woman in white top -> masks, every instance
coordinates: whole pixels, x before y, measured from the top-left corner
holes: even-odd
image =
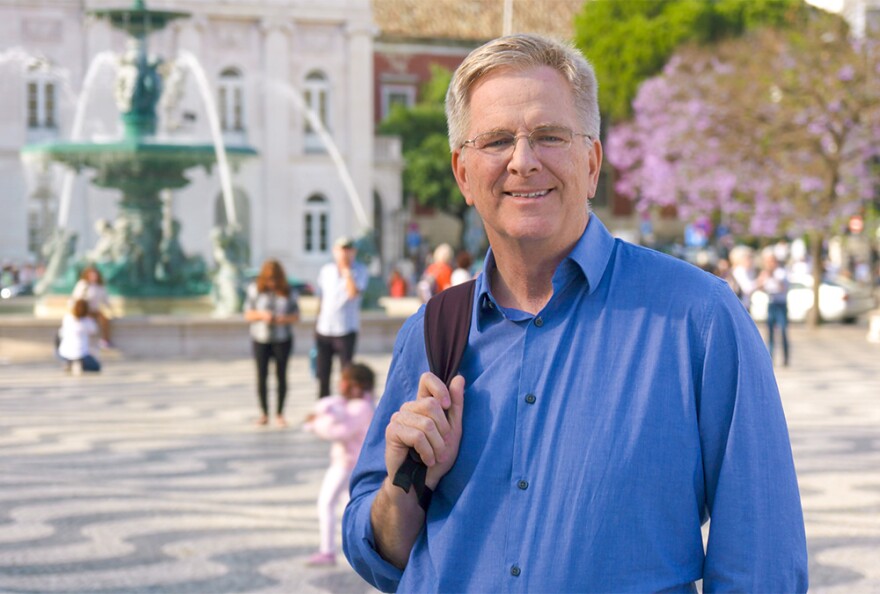
[[[110,344],[110,320],[112,316],[108,293],[104,285],[103,277],[96,267],[90,265],[83,270],[72,292],[71,301],[84,300],[88,303],[89,316],[96,321],[100,329],[101,338],[100,342],[101,348],[108,348]]]
[[[471,271],[471,267],[473,263],[472,257],[468,251],[462,250],[456,255],[456,269],[452,272],[451,279],[451,285],[453,286],[461,284],[472,279],[473,275]]]
[[[65,314],[60,332],[61,338],[58,349],[58,354],[67,364],[67,368],[77,374],[83,371],[96,372],[101,370],[100,362],[90,353],[90,337],[98,332],[96,322],[89,315],[89,305],[84,299],[78,299],[74,303],[69,313]]]
[[[747,310],[750,308],[750,297],[755,288],[755,278],[753,268],[753,250],[747,246],[739,245],[730,250],[729,259],[731,267],[730,274],[734,281],[736,293]]]

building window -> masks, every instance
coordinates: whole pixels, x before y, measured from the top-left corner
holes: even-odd
[[[318,119],[326,130],[330,131],[329,110],[329,83],[325,75],[319,71],[312,71],[307,75],[304,88],[304,97],[306,106]],[[321,152],[325,150],[318,134],[306,116],[305,121],[305,146],[306,152]]]
[[[400,105],[406,108],[410,108],[415,104],[416,96],[416,89],[413,85],[390,84],[383,84],[381,87],[381,118],[384,119],[388,116],[395,105]]]
[[[225,132],[243,132],[245,128],[244,123],[244,93],[243,78],[240,71],[235,68],[225,68],[220,75],[218,94],[218,107],[221,129]]]
[[[304,217],[304,250],[306,254],[326,254],[329,250],[329,209],[327,199],[320,195],[313,195],[307,199]]]
[[[27,127],[32,130],[49,129],[53,130],[57,127],[56,108],[56,96],[57,84],[51,75],[48,63],[44,61],[36,61],[29,67],[26,85]]]

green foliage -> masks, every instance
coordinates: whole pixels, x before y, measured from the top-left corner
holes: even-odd
[[[453,72],[436,64],[430,64],[431,78],[422,88],[421,102],[427,104],[435,104],[442,107],[444,105],[446,92],[451,82]]]
[[[678,47],[688,42],[708,43],[732,36],[738,36],[759,26],[786,27],[802,23],[810,8],[801,0],[594,0],[586,3],[575,19],[575,42],[593,64],[600,84],[599,100],[602,112],[614,120],[628,119],[631,114],[631,104],[642,81],[660,72],[667,61]]]
[[[466,206],[451,171],[451,155],[448,142],[444,103],[445,93],[451,79],[452,72],[432,64],[432,77],[422,88],[420,102],[409,109],[396,105],[379,127],[379,133],[400,136],[402,141],[403,156],[406,164],[403,177],[404,196],[414,198],[421,204],[431,206],[461,217]]]
[[[420,103],[410,108],[406,108],[396,104],[389,114],[379,127],[379,133],[400,136],[402,140],[404,154],[417,149],[427,137],[436,134],[446,137],[446,120],[442,105]]]
[[[403,178],[405,188],[414,188],[414,194],[421,204],[432,206],[460,217],[466,205],[453,176],[450,165],[451,157],[447,136],[438,134],[433,134],[426,137],[417,150],[411,151],[406,158],[407,165]]]

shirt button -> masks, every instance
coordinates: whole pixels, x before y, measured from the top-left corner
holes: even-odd
[[[536,401],[536,397],[535,395],[530,393],[525,396],[525,399],[526,403],[530,404],[534,404]]]
[[[528,482],[524,480],[520,480],[517,484],[518,488],[522,490],[526,490],[528,488],[529,484]]]
[[[535,320],[535,326],[540,327],[542,327],[544,323],[542,317],[537,317]]]
[[[510,570],[511,575],[515,577],[516,577],[520,576],[521,572],[521,570],[517,565],[513,565]]]

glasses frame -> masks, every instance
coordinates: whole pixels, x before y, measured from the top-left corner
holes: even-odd
[[[563,130],[567,132],[571,135],[571,139],[565,146],[555,147],[561,149],[566,149],[570,147],[577,136],[582,136],[592,140],[592,136],[589,134],[576,132],[570,128],[563,126],[548,125],[546,126],[540,126],[530,131],[526,134],[521,134],[517,135],[509,131],[501,130],[492,130],[480,133],[470,139],[466,140],[461,143],[460,148],[470,147],[483,154],[495,157],[506,157],[513,153],[518,142],[522,138],[526,139],[531,150],[539,154],[542,149],[550,148],[538,145],[536,149],[533,137],[538,132],[550,130]],[[486,147],[480,148],[476,146],[476,141],[482,136],[489,134],[500,134],[504,133],[510,136],[512,141],[511,145],[502,151],[498,152],[494,152]]]

